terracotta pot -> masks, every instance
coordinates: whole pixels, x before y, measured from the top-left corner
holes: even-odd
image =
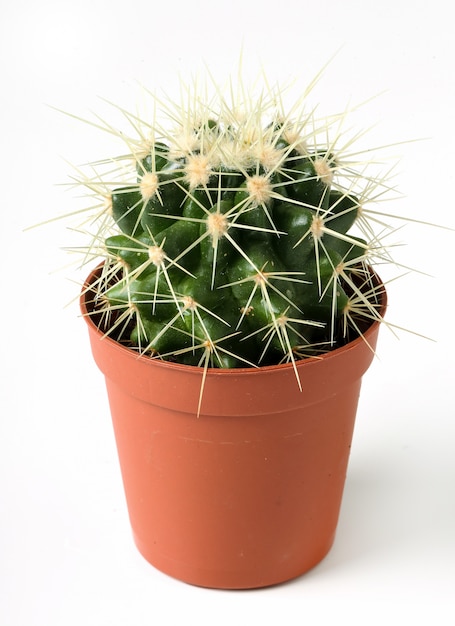
[[[319,358],[301,361],[297,365],[302,387],[300,392],[292,365],[269,366],[257,369],[208,370],[200,416],[196,416],[203,369],[158,361],[139,355],[109,338],[104,338],[88,314],[90,296],[82,294],[81,309],[87,323],[94,358],[105,377],[129,514],[135,542],[142,555],[158,569],[178,579],[200,586],[237,589],[269,586],[297,577],[319,563],[330,549],[334,540],[346,473],[362,376],[371,363],[380,324],[374,323],[366,332],[367,343],[360,338]]]

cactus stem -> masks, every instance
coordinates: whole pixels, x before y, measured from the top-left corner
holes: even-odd
[[[154,345],[173,325],[181,315],[181,311],[179,310],[161,329],[153,338],[144,349],[143,352],[144,354],[149,352],[153,353],[156,352]],[[158,355],[160,358],[164,355]]]
[[[270,302],[267,291],[267,287],[271,289],[287,302],[291,306],[300,311],[299,307],[293,302],[280,290],[270,280],[282,280],[288,282],[296,282],[304,284],[308,284],[310,282],[297,277],[304,275],[304,272],[264,272],[264,266],[261,270],[257,270],[255,274],[233,282],[220,286],[220,288],[230,287],[244,283],[249,282],[253,283],[252,289],[246,303],[240,307],[241,316],[236,328],[239,328],[245,316],[250,315],[253,309],[250,305],[258,288],[262,291],[264,299],[269,302],[269,309],[271,310]]]
[[[286,272],[280,273],[276,273],[270,272],[262,273],[262,272],[253,279],[256,281],[256,279],[264,295],[268,287],[276,293],[286,301],[290,306],[294,307],[298,311],[302,312],[300,308],[293,302],[280,290],[270,281],[270,279],[283,280],[288,280]],[[301,281],[295,278],[293,280],[296,282],[300,282],[304,283],[309,281]],[[267,301],[269,300],[268,293],[267,294]],[[272,310],[271,305],[270,306],[270,310]]]

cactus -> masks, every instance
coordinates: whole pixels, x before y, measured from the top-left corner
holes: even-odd
[[[297,361],[327,352],[357,337],[373,320],[381,320],[381,286],[370,269],[376,259],[387,260],[387,251],[379,243],[367,206],[381,195],[383,181],[339,151],[340,133],[330,140],[330,130],[339,126],[343,115],[321,121],[305,111],[305,102],[299,103],[288,113],[283,110],[281,92],[270,88],[256,98],[244,97],[229,103],[218,90],[215,100],[202,101],[197,92],[187,97],[188,107],[163,107],[176,129],[157,123],[151,125],[148,138],[125,139],[129,154],[112,160],[106,183],[97,177],[80,181],[105,200],[95,245],[106,261],[95,287],[94,306],[102,331],[142,354],[194,366],[227,368],[252,367]],[[134,115],[123,112],[137,130],[142,124]],[[111,184],[112,170],[122,172],[118,182]]]

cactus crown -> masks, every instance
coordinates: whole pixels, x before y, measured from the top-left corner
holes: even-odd
[[[143,354],[195,366],[233,368],[292,362],[331,350],[357,337],[374,320],[380,320],[381,286],[370,269],[374,262],[387,260],[387,251],[379,242],[367,207],[387,190],[383,180],[370,172],[367,164],[356,164],[355,157],[344,154],[339,129],[343,114],[321,121],[300,102],[287,113],[283,108],[281,91],[268,88],[255,97],[241,89],[228,101],[218,89],[214,98],[202,99],[196,89],[186,89],[183,106],[163,105],[169,123],[144,124],[137,116],[122,111],[139,134],[134,140],[118,133],[128,148],[128,154],[108,161],[106,177],[80,178],[79,182],[100,198],[99,230],[90,248],[106,260],[94,286],[94,313],[105,333]]]

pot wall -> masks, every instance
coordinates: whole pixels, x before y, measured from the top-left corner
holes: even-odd
[[[300,392],[292,365],[238,370],[208,370],[199,418],[197,412],[202,375],[202,369],[156,361],[136,354],[108,338],[104,338],[86,315],[93,355],[105,377],[129,514],[135,542],[142,555],[157,568],[176,578],[197,585],[222,588],[252,588],[275,584],[298,576],[317,564],[328,552],[334,539],[345,479],[362,376],[372,361],[380,324],[373,324],[365,335],[369,343],[359,339],[318,359],[302,361],[297,365],[302,387]],[[80,299],[83,313],[88,313],[85,295]]]

